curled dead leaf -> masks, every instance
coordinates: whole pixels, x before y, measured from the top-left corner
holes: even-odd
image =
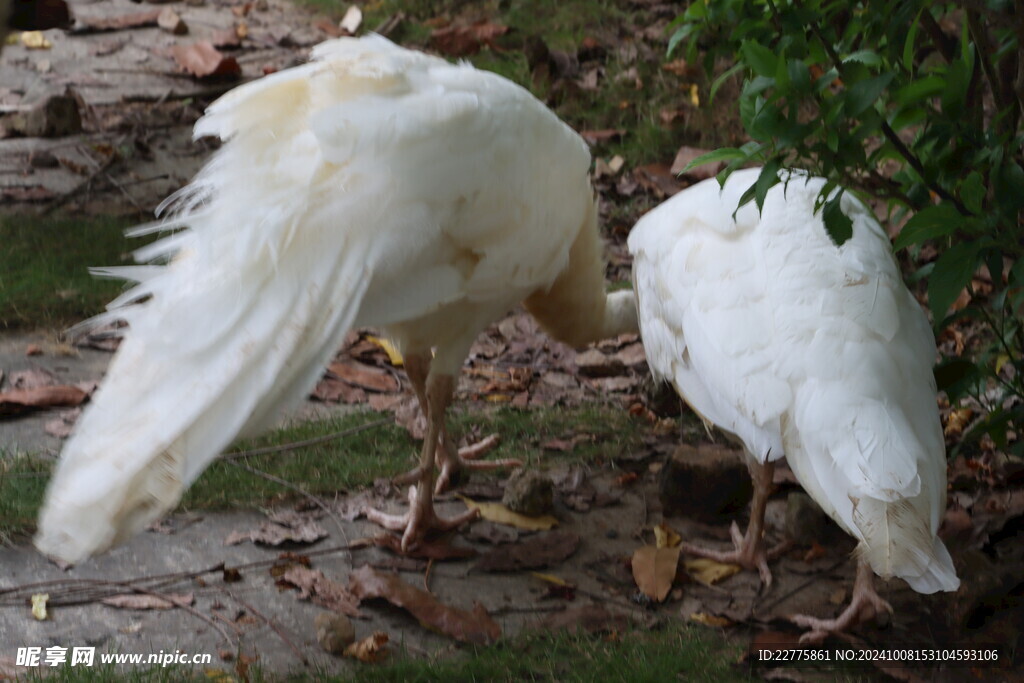
[[[701,612],[695,612],[690,615],[690,619],[695,622],[708,626],[717,627],[725,627],[730,626],[733,622],[724,617]]]
[[[15,389],[0,393],[0,417],[14,415],[19,415],[39,409],[55,407],[74,407],[84,402],[88,396],[87,392],[78,387],[67,385],[58,385],[54,386],[41,386],[28,389]]]
[[[486,644],[497,640],[501,634],[501,628],[480,604],[476,604],[471,612],[446,605],[429,593],[404,582],[395,574],[379,572],[367,564],[352,573],[350,577],[349,591],[359,599],[381,598],[408,611],[425,626],[462,642]]]
[[[369,663],[375,663],[381,661],[387,657],[388,652],[386,648],[389,638],[385,632],[377,631],[362,640],[353,643],[346,648],[344,652],[344,656],[354,658],[362,662]]]
[[[100,602],[105,605],[122,609],[147,610],[167,610],[183,605],[192,605],[194,601],[194,594],[190,592],[181,594],[164,594],[159,596],[150,594],[141,594],[137,593],[116,595],[103,598]]]
[[[706,585],[713,585],[739,572],[742,568],[738,565],[721,563],[707,558],[698,558],[684,561],[684,567],[689,575],[695,580]]]
[[[661,548],[673,548],[679,545],[682,541],[681,536],[664,522],[654,526],[654,533],[656,541],[656,547]]]
[[[198,78],[236,78],[241,76],[241,68],[236,59],[225,55],[218,50],[208,41],[200,41],[187,45],[176,45],[171,47],[171,54],[180,67],[187,72]]]
[[[48,619],[47,604],[50,597],[48,593],[42,593],[40,594],[33,594],[31,597],[31,612],[34,618],[39,621]]]
[[[515,544],[501,546],[483,555],[473,568],[477,570],[494,572],[541,568],[563,561],[576,552],[581,539],[576,533],[564,531],[546,533]]]
[[[550,515],[546,515],[538,517],[530,517],[514,512],[501,503],[491,503],[477,502],[463,496],[458,496],[469,508],[479,510],[482,518],[489,521],[528,530],[541,531],[548,530],[558,525],[558,520]]]

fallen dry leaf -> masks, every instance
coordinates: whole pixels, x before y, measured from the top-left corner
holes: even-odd
[[[55,407],[72,407],[80,405],[87,399],[88,393],[77,387],[66,385],[37,387],[30,389],[16,389],[5,392],[0,392],[0,417],[14,415],[18,415],[40,409]]]
[[[393,604],[406,610],[419,620],[421,624],[462,642],[485,644],[496,641],[501,636],[501,628],[478,602],[472,611],[466,611],[446,605],[438,601],[433,595],[404,582],[396,574],[378,572],[367,564],[350,574],[349,591],[360,599],[382,598]]]
[[[963,431],[970,423],[974,416],[974,411],[970,408],[963,408],[951,410],[944,426],[944,434],[947,438],[956,439],[962,435]]]
[[[363,18],[362,10],[357,5],[350,5],[338,26],[350,35],[355,35],[361,25]]]
[[[541,568],[563,561],[576,552],[581,538],[573,532],[563,531],[546,533],[515,544],[502,546],[487,553],[473,566],[475,570],[492,572],[511,571]]]
[[[181,594],[164,594],[160,596],[136,593],[116,595],[102,598],[100,602],[105,605],[122,609],[147,610],[163,610],[172,609],[181,605],[192,605],[194,601],[194,594],[190,592]]]
[[[660,200],[678,193],[683,187],[667,165],[656,163],[635,168],[634,175],[640,186]]]
[[[320,380],[310,396],[313,399],[326,402],[352,404],[363,403],[367,401],[367,393],[362,388],[332,377],[327,377]]]
[[[698,558],[684,561],[684,567],[689,575],[697,581],[706,585],[713,585],[739,572],[742,568],[738,565],[721,563],[707,558]]]
[[[343,654],[347,657],[351,657],[365,663],[374,663],[379,662],[386,658],[388,653],[386,648],[389,638],[385,632],[377,631],[360,641],[353,643],[346,648]]]
[[[365,617],[358,609],[359,599],[350,592],[345,586],[328,578],[319,570],[315,570],[299,565],[291,565],[278,579],[278,585],[284,584],[293,586],[300,590],[299,599],[309,600],[326,608],[356,618]]]
[[[48,49],[52,48],[52,44],[41,31],[26,31],[21,34],[20,38],[22,45],[29,49]]]
[[[663,522],[654,527],[654,533],[656,541],[656,547],[661,548],[673,548],[679,545],[682,541],[681,536],[665,523]]]
[[[685,146],[680,147],[670,168],[670,172],[675,175],[682,174],[687,165],[695,159],[705,154],[710,150]],[[695,182],[713,177],[725,167],[725,162],[720,161],[704,164],[692,169],[684,174],[685,177]]]
[[[163,30],[174,35],[183,35],[188,33],[188,26],[176,12],[169,7],[165,7],[160,13],[158,17],[158,26]]]
[[[713,627],[725,627],[730,626],[733,622],[726,618],[702,612],[697,612],[690,615],[690,619],[694,622]]]
[[[276,546],[286,542],[299,543],[312,543],[328,535],[327,531],[313,519],[307,519],[303,523],[292,526],[288,526],[273,522],[263,522],[259,528],[245,532],[232,532],[224,541],[224,545],[236,545],[248,540],[258,544]]]
[[[558,520],[550,515],[546,515],[538,517],[530,517],[514,512],[502,504],[477,502],[463,496],[457,496],[471,509],[476,509],[480,511],[481,518],[495,523],[504,524],[527,530],[542,531],[550,529],[558,524]]]
[[[395,344],[391,340],[368,335],[365,340],[385,351],[391,364],[396,367],[401,367],[404,362],[402,355]]]
[[[485,45],[496,50],[495,40],[509,31],[507,26],[492,23],[482,19],[468,25],[462,24],[453,24],[433,31],[430,38],[431,47],[441,53],[453,57],[463,57],[475,54]]]
[[[219,51],[208,41],[199,41],[188,45],[176,45],[171,47],[171,54],[180,67],[197,78],[236,78],[241,76],[241,69],[236,59],[225,55]]]
[[[627,131],[624,129],[603,129],[599,130],[586,130],[578,132],[589,145],[595,145],[599,143],[612,141],[620,139]]]
[[[9,380],[12,389],[32,389],[38,387],[57,385],[58,381],[55,375],[44,369],[40,368],[32,368],[11,373]]]
[[[658,548],[654,546],[642,546],[634,552],[631,563],[633,576],[637,586],[646,596],[658,602],[663,601],[668,595],[676,576],[681,548]]]
[[[392,393],[400,390],[401,386],[397,379],[387,370],[370,366],[356,361],[332,363],[328,368],[329,372],[345,382],[368,390],[383,393]]]
[[[81,408],[65,411],[58,417],[52,420],[47,421],[44,426],[44,431],[48,434],[62,439],[70,436],[76,421],[81,413]]]
[[[42,593],[40,594],[33,594],[31,597],[31,612],[34,618],[40,621],[48,619],[47,607],[47,603],[50,597],[48,593]]]

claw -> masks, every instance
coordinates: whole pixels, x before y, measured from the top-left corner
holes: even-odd
[[[403,552],[413,548],[431,531],[450,531],[479,516],[479,510],[472,509],[450,518],[444,518],[437,515],[433,507],[432,497],[428,496],[420,497],[417,493],[417,486],[411,486],[408,493],[409,509],[406,513],[399,515],[388,514],[374,509],[365,510],[367,519],[389,530],[404,531],[401,545]]]

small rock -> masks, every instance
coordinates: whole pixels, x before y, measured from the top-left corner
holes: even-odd
[[[677,447],[662,471],[659,483],[659,496],[665,516],[680,515],[712,523],[722,521],[722,517],[733,516],[747,505],[752,496],[753,487],[745,460],[745,455],[738,450],[710,444],[703,444],[697,447],[683,444]]]
[[[183,35],[189,32],[188,26],[176,12],[171,7],[165,7],[160,13],[157,20],[158,26],[163,30],[174,35]]]
[[[535,470],[520,469],[511,475],[506,486],[502,501],[505,506],[514,511],[528,516],[535,517],[550,513],[553,509],[553,483],[550,477]]]
[[[341,655],[347,647],[355,641],[355,634],[354,627],[350,619],[344,615],[332,612],[322,612],[315,617],[314,622],[316,629],[317,640],[323,649],[329,653]]]
[[[785,518],[785,530],[788,537],[799,544],[809,544],[814,541],[823,544],[832,539],[839,537],[842,533],[838,527],[812,498],[804,492],[793,492],[788,495]]]

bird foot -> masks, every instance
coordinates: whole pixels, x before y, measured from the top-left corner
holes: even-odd
[[[436,494],[443,492],[458,476],[461,471],[485,471],[497,469],[519,467],[523,465],[522,461],[513,458],[494,460],[478,460],[484,455],[498,445],[500,439],[497,434],[493,434],[476,443],[458,450],[457,454],[449,454],[445,451],[439,449],[439,463],[440,471],[437,478],[435,489]]]
[[[851,627],[869,621],[884,612],[893,613],[893,607],[878,595],[871,582],[863,583],[858,581],[854,586],[851,602],[841,614],[833,619],[822,619],[806,615],[795,615],[789,618],[794,624],[809,630],[800,637],[800,643],[815,644],[823,642],[829,635],[846,631]]]
[[[409,502],[410,508],[406,513],[399,515],[387,514],[375,509],[366,509],[367,519],[387,529],[400,531],[404,529],[401,544],[403,552],[413,548],[431,531],[450,531],[479,516],[479,510],[473,509],[450,518],[444,518],[437,515],[434,509],[432,498],[429,494],[420,498],[416,486],[411,486],[409,492]]]
[[[767,562],[776,558],[790,548],[792,544],[786,541],[768,550],[762,538],[752,538],[750,534],[743,534],[734,521],[729,531],[735,547],[733,551],[718,551],[687,543],[682,544],[683,551],[689,554],[709,559],[726,564],[736,564],[747,570],[757,570],[765,589],[770,588],[773,578]]]

